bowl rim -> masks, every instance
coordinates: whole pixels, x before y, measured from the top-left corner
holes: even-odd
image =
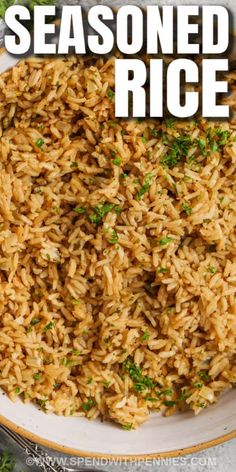
[[[159,452],[148,454],[120,454],[122,455],[112,454],[94,453],[72,448],[58,444],[52,441],[43,438],[33,433],[9,420],[4,416],[0,414],[0,423],[14,432],[35,443],[61,453],[73,456],[79,456],[85,458],[116,460],[124,461],[123,462],[135,460],[156,459],[171,458],[191,454],[216,446],[225,442],[236,438],[236,429],[230,432],[213,439],[191,446],[179,449],[163,452]]]

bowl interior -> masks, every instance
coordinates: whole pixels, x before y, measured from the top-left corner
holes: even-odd
[[[226,434],[236,432],[236,400],[235,391],[233,390],[222,396],[219,402],[203,411],[200,415],[195,416],[191,413],[177,414],[167,418],[157,414],[151,414],[149,420],[136,431],[125,431],[114,424],[97,420],[93,422],[83,418],[64,417],[53,415],[48,415],[39,410],[33,404],[24,404],[19,400],[13,404],[4,393],[0,390],[0,413],[5,424],[5,418],[17,426],[38,437],[37,439],[52,448],[64,448],[65,452],[81,454],[81,452],[92,456],[98,454],[107,455],[141,455],[166,453],[196,446],[200,444],[215,440]]]

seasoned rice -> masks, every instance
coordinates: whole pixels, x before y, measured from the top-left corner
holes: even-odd
[[[145,421],[151,411],[161,411],[166,415],[189,409],[197,413],[217,401],[221,393],[233,387],[236,382],[236,234],[236,122],[234,118],[227,122],[208,122],[204,119],[183,121],[119,120],[114,119],[114,59],[70,58],[55,59],[30,58],[0,76],[0,374],[0,385],[14,402],[19,396],[25,402],[32,401],[48,413],[114,420],[126,429],[135,428]],[[236,75],[231,73],[231,83],[235,81]]]

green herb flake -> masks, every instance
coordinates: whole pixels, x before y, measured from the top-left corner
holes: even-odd
[[[37,374],[36,372],[33,376],[34,380],[38,381],[39,380],[41,379],[41,375],[42,375],[39,371]]]
[[[75,305],[80,305],[81,301],[77,299],[72,298],[71,301],[72,304]]]
[[[167,268],[161,267],[157,269],[156,273],[158,274],[163,273],[165,273],[169,270]]]
[[[20,387],[16,387],[14,391],[14,392],[17,396],[20,392]]]
[[[86,212],[86,208],[82,207],[76,207],[75,206],[74,211],[79,214],[84,214]]]
[[[119,122],[116,120],[109,120],[108,123],[109,126],[114,128],[117,124]]]
[[[33,326],[38,324],[39,322],[40,324],[40,319],[34,318],[33,318],[30,323],[30,325],[32,325]]]
[[[43,332],[44,333],[45,333],[53,328],[54,324],[53,322],[50,322],[44,327]]]
[[[205,139],[200,139],[198,140],[198,144],[201,154],[204,156],[206,156],[207,152],[206,151],[206,143]]]
[[[149,330],[145,330],[143,334],[140,339],[142,342],[147,341],[149,339],[150,335],[151,334],[147,331]]]
[[[205,402],[199,401],[197,403],[197,407],[204,408],[206,406]]]
[[[193,385],[194,388],[201,389],[203,385],[203,383],[201,382],[195,382]]]
[[[103,381],[103,384],[106,389],[109,388],[111,382],[107,381]]]
[[[151,378],[147,376],[143,376],[142,373],[141,368],[134,364],[131,359],[128,358],[124,363],[124,368],[129,375],[132,380],[133,380],[134,384],[134,390],[140,392],[142,392],[148,389],[154,388],[155,384],[155,382]]]
[[[114,96],[115,96],[115,92],[111,89],[108,89],[107,93],[107,97],[111,100],[113,100]]]
[[[192,145],[191,137],[187,136],[183,135],[183,136],[176,137],[170,145],[171,146],[168,152],[160,161],[161,164],[166,167],[171,168],[172,168],[179,164],[179,163],[183,157],[187,157],[187,156]]]
[[[191,393],[187,391],[185,390],[187,389],[183,389],[181,393],[178,398],[179,401],[184,401],[191,396]]]
[[[140,200],[144,194],[148,192],[150,187],[151,182],[153,177],[153,174],[151,173],[147,173],[149,174],[146,174],[143,185],[138,192],[137,197],[138,200]]]
[[[172,128],[174,127],[175,119],[173,118],[169,118],[171,119],[166,119],[165,122],[167,128]]]
[[[162,402],[164,403],[163,404],[167,407],[171,407],[175,405],[176,405],[176,401],[170,400],[166,400]]]
[[[44,143],[44,140],[41,138],[39,138],[35,143],[36,147],[37,146],[40,150],[43,145]]]
[[[168,237],[164,237],[159,240],[159,244],[162,246],[164,246],[172,242],[173,240],[173,238],[166,236]]]
[[[90,377],[87,381],[87,385],[90,385],[93,381],[92,377]]]
[[[70,167],[73,168],[77,168],[78,167],[78,163],[74,161],[72,163],[71,161]]]
[[[142,136],[141,139],[142,143],[146,144],[144,143],[146,143],[146,139],[145,136]]]
[[[203,371],[199,371],[198,374],[201,379],[206,382],[209,382],[211,379],[208,373],[204,370]]]
[[[188,204],[184,202],[181,204],[181,206],[183,210],[186,214],[188,216],[190,216],[192,212],[192,210],[189,204]]]
[[[119,237],[116,231],[114,230],[113,229],[112,234],[111,238],[107,241],[111,244],[116,244],[118,242],[119,238]]]
[[[219,140],[219,145],[223,146],[226,145],[229,139],[230,135],[230,131],[228,130],[223,131],[221,128],[219,128],[215,130],[215,134],[218,136]]]
[[[126,179],[128,176],[128,174],[124,172],[120,175],[121,180],[122,179]]]
[[[38,402],[41,408],[45,411],[47,407],[46,404],[48,401],[48,399],[43,399],[45,400],[41,399],[39,400],[38,401]]]
[[[91,398],[89,398],[87,402],[83,402],[81,405],[82,409],[86,412],[91,410],[91,409],[98,404],[96,403],[95,399]]]
[[[115,213],[120,214],[122,211],[122,207],[121,207],[117,205],[114,207],[114,209]]]
[[[212,152],[214,152],[218,151],[218,145],[216,141],[214,140],[210,142],[210,148]]]
[[[61,384],[62,383],[55,383],[54,382],[53,387],[56,389],[60,388]]]
[[[98,206],[94,207],[95,214],[89,216],[90,221],[95,224],[98,225],[99,225],[102,220],[102,218],[106,215],[111,211],[112,211],[115,206],[115,204],[111,203],[103,203],[105,204],[96,205]]]
[[[158,131],[154,128],[150,128],[149,132],[150,130],[150,135],[153,137],[159,137],[160,133],[159,131]]]
[[[158,397],[159,396],[171,396],[173,393],[172,389],[165,389],[167,390],[163,390],[156,393]]]
[[[208,269],[209,272],[213,274],[215,274],[217,272],[217,268],[214,266],[209,266]]]
[[[122,425],[122,429],[129,431],[133,429],[133,424],[131,423],[127,423]]]
[[[120,166],[121,162],[121,158],[119,157],[117,157],[112,161],[115,166]]]

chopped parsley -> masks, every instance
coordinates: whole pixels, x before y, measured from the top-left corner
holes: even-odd
[[[114,96],[115,96],[115,92],[111,89],[108,89],[107,93],[107,97],[111,100],[113,100]]]
[[[150,334],[146,329],[140,339],[142,342],[143,342],[149,339],[150,335]]]
[[[215,274],[217,272],[217,268],[214,266],[209,266],[208,270],[210,273]]]
[[[207,155],[206,148],[206,141],[203,139],[199,139],[198,141],[198,145],[201,153],[204,157],[205,156]]]
[[[34,380],[38,381],[39,380],[40,380],[42,374],[39,372],[37,374],[36,372],[33,376]]]
[[[191,393],[187,391],[185,390],[187,389],[183,389],[179,397],[178,396],[178,400],[183,401],[184,401],[191,396]]]
[[[110,384],[110,382],[108,381],[103,381],[103,384],[106,389],[109,388]]]
[[[30,323],[30,325],[34,326],[35,325],[39,323],[40,323],[40,319],[34,318],[33,318]]]
[[[156,399],[158,398],[148,397],[143,398],[147,401],[149,401],[153,403],[159,400]]]
[[[118,205],[117,204],[114,208],[115,213],[120,214],[122,211],[122,207],[121,207]]]
[[[169,270],[167,268],[161,267],[157,269],[156,273],[158,274],[163,273],[165,273]]]
[[[146,143],[146,139],[145,136],[142,136],[141,139],[142,143],[146,144],[144,143]]]
[[[173,118],[168,118],[170,119],[166,119],[165,122],[167,128],[172,128],[174,127],[175,119]]]
[[[93,381],[92,377],[90,377],[87,381],[87,385],[90,385]]]
[[[163,403],[166,407],[170,407],[176,405],[176,401],[170,400],[167,400],[163,401]]]
[[[50,322],[44,327],[43,332],[44,333],[48,332],[47,331],[52,329],[54,325],[53,322]]]
[[[61,384],[62,383],[55,383],[54,382],[53,387],[56,389],[60,388]]]
[[[91,398],[89,398],[87,402],[83,402],[81,405],[82,409],[86,412],[86,411],[90,411],[94,406],[96,406],[97,403],[96,403],[95,399]]]
[[[201,379],[206,382],[209,382],[211,379],[208,373],[204,370],[203,371],[199,371],[198,374]]]
[[[194,388],[201,389],[203,385],[203,383],[201,382],[195,382],[193,385]]]
[[[183,211],[187,214],[185,215],[190,216],[192,212],[192,210],[190,206],[189,204],[188,206],[188,204],[184,202],[183,204],[182,202],[182,206],[181,204]]]
[[[41,138],[39,138],[35,143],[38,148],[41,149],[42,145],[43,147],[44,142],[45,141]]]
[[[164,237],[159,240],[159,244],[162,246],[164,246],[168,244],[173,241],[173,238],[166,236],[168,237]]]
[[[157,392],[157,396],[171,396],[173,393],[172,389],[167,389],[165,390],[164,390]]]
[[[14,391],[14,392],[17,396],[20,392],[20,387],[16,387]]]
[[[115,244],[117,243],[119,238],[117,233],[114,229],[112,232],[112,235],[111,238],[107,241],[111,244]]]
[[[197,407],[204,408],[205,406],[205,402],[198,401],[197,403]]]
[[[133,424],[131,423],[127,423],[122,425],[122,429],[127,430],[129,431],[133,429]]]
[[[94,209],[95,213],[89,216],[90,221],[95,224],[98,225],[101,223],[103,217],[109,213],[115,206],[113,203],[105,203],[103,204],[97,205]]]
[[[189,150],[192,146],[192,142],[189,136],[182,135],[184,136],[175,137],[168,152],[160,161],[160,163],[164,166],[171,168],[175,167],[180,162],[183,157],[187,157]]]
[[[84,214],[86,212],[86,208],[82,207],[75,207],[74,210],[76,212],[79,214]]]
[[[131,359],[128,358],[124,363],[124,368],[127,373],[128,371],[128,373],[134,384],[134,390],[138,392],[142,392],[148,389],[154,388],[155,384],[155,382],[150,377],[142,375],[142,371],[140,367],[133,363]]]
[[[160,135],[160,131],[158,131],[154,128],[150,128],[150,135],[153,137],[159,137]]]
[[[121,158],[119,157],[117,157],[112,161],[115,166],[120,166],[121,162]]]
[[[229,139],[230,135],[230,131],[226,130],[224,131],[220,128],[219,128],[215,130],[215,134],[218,136],[219,140],[219,145],[223,146],[226,145]]]
[[[46,404],[48,400],[49,399],[46,399],[42,400],[44,399],[39,399],[38,402],[40,406],[43,410],[46,410]]]
[[[78,163],[74,161],[72,163],[71,161],[70,167],[73,168],[77,168],[78,167]]]
[[[72,304],[75,305],[79,305],[81,302],[82,301],[72,298],[71,301]]]
[[[214,140],[210,142],[210,147],[211,151],[215,152],[218,151],[218,145],[216,141]]]
[[[138,200],[140,200],[144,194],[148,192],[150,187],[151,181],[153,177],[152,173],[147,173],[149,174],[146,174],[143,185],[138,192],[137,197]]]
[[[128,177],[128,174],[124,172],[123,172],[120,177],[122,179],[124,179]]]

